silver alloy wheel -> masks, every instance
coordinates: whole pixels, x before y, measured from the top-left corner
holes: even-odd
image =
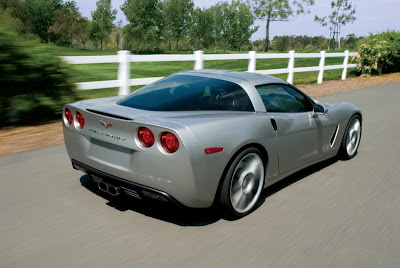
[[[241,213],[245,213],[249,211],[255,205],[262,190],[263,183],[264,177],[264,167],[263,162],[259,155],[255,153],[251,153],[244,156],[237,164],[233,173],[231,182],[230,187],[230,199],[232,206],[237,212]]]
[[[348,130],[346,134],[346,151],[349,157],[353,156],[356,152],[360,141],[361,131],[361,124],[359,119],[358,118],[354,118],[352,122],[350,124]]]

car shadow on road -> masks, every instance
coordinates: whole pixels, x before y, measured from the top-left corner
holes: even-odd
[[[123,195],[115,197],[103,192],[97,188],[97,184],[90,179],[88,175],[84,175],[80,179],[81,184],[87,189],[97,195],[102,197],[108,201],[106,204],[121,212],[132,211],[157,219],[175,224],[181,226],[205,226],[219,221],[221,217],[214,208],[198,209],[180,208],[158,201],[153,201],[150,199],[142,200]]]
[[[260,198],[257,208],[261,206],[265,202],[267,198],[287,187],[323,169],[337,162],[339,158],[335,157],[330,159],[323,161],[301,170],[289,176],[274,184],[270,186],[265,189],[264,190]]]
[[[81,185],[96,195],[103,197],[108,202],[105,204],[121,212],[132,211],[138,213],[163,221],[169,222],[181,226],[203,226],[212,224],[224,218],[221,214],[222,213],[215,208],[198,209],[178,208],[158,201],[146,200],[144,201],[126,196],[122,196],[114,197],[99,190],[96,183],[94,183],[86,174],[80,178]],[[337,157],[314,165],[297,172],[267,188],[263,191],[256,209],[262,206],[268,197],[316,172],[317,172],[337,162]]]

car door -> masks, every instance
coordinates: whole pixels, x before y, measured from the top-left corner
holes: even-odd
[[[295,89],[287,85],[279,84],[269,84],[256,87],[266,108],[268,114],[271,118],[271,122],[277,134],[277,141],[279,164],[279,173],[283,173],[292,169],[302,166],[324,156],[321,152],[322,146],[323,126],[329,118],[325,115],[314,118],[313,103],[304,95]]]

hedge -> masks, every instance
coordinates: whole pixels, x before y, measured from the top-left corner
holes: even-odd
[[[400,72],[400,32],[392,31],[388,31],[380,34],[375,35],[371,35],[359,43],[357,47],[358,56],[354,57],[357,63],[357,70],[363,74],[379,74],[395,72]]]
[[[5,28],[0,28],[0,127],[9,125],[32,124],[56,118],[60,116],[64,104],[78,99],[74,84],[69,75],[69,66],[58,57],[51,54],[46,51],[46,46],[32,41],[25,41],[9,30]]]

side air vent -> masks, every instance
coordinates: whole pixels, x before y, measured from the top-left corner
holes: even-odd
[[[338,133],[339,129],[339,125],[336,126],[338,127],[336,127],[334,132],[330,140],[330,145],[332,148],[336,140]]]
[[[111,114],[98,111],[90,109],[87,109],[87,111],[93,113],[108,117],[124,120],[127,120],[132,121],[132,119],[125,117],[120,116]]]

